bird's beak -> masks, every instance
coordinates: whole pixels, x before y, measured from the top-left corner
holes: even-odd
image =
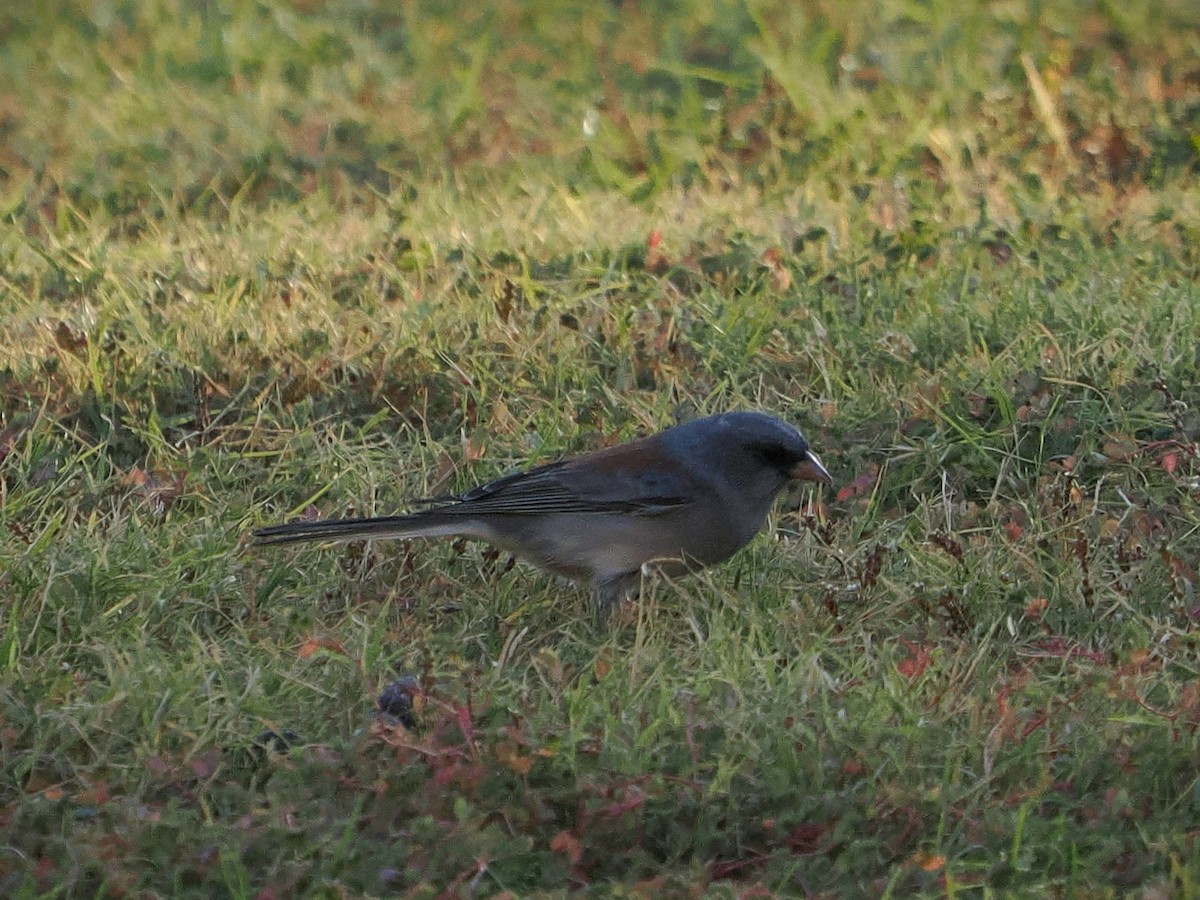
[[[818,482],[832,483],[832,478],[819,459],[815,454],[809,451],[804,458],[794,466],[790,473],[791,478],[795,480],[804,480]]]

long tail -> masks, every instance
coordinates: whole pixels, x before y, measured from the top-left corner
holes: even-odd
[[[300,521],[261,528],[252,532],[257,545],[272,545],[322,540],[343,541],[366,539],[400,539],[416,537],[441,537],[459,535],[474,536],[473,520],[443,514],[439,509],[414,514],[382,517]]]

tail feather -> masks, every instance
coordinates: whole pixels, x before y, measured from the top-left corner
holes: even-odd
[[[252,532],[255,545],[273,545],[314,541],[347,541],[369,539],[400,539],[416,537],[440,537],[458,535],[473,536],[473,521],[439,515],[434,511],[415,514],[383,517],[298,521],[256,529]]]

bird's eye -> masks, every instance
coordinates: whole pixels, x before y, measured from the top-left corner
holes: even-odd
[[[779,444],[758,444],[754,449],[759,458],[767,465],[782,471],[790,470],[795,464],[798,458],[797,454],[791,449]]]

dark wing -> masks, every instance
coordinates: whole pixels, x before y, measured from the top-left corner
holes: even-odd
[[[503,477],[446,500],[448,505],[439,507],[439,511],[467,516],[494,514],[531,515],[562,513],[628,513],[638,515],[658,515],[691,503],[700,487],[694,478],[655,453],[649,453],[651,466],[639,464],[648,453],[628,455],[626,445],[575,459],[553,463]]]

